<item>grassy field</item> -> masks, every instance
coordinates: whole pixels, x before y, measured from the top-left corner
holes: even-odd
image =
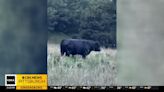
[[[77,86],[77,85],[81,86],[83,85],[87,86],[93,85],[97,86],[99,85],[103,86],[108,85],[108,86],[112,85],[116,85],[117,64],[116,59],[116,50],[108,49],[104,49],[102,48],[101,52],[94,52],[94,51],[89,54],[86,59],[82,59],[82,57],[77,55],[78,56],[72,57],[61,56],[60,53],[60,48],[58,44],[56,44],[48,43],[48,81],[50,86],[59,85],[68,85]]]

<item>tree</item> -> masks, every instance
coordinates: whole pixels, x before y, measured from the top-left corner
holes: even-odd
[[[113,41],[106,41],[102,43],[110,47],[110,46],[106,44],[115,44],[116,38],[116,0],[48,0],[48,31],[52,33],[55,32],[61,32],[74,38],[81,38],[95,40],[95,39],[99,40],[95,37],[104,36],[104,38],[102,37],[99,38],[104,39],[110,39]],[[104,35],[107,33],[109,35]]]

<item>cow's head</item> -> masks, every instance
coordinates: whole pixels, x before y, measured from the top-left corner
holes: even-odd
[[[99,42],[95,42],[94,45],[94,51],[100,51],[100,46]]]

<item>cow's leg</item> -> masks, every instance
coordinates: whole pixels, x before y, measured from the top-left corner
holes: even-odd
[[[61,51],[61,56],[63,56],[65,52],[65,50],[63,46],[61,46],[61,50],[60,53]]]
[[[61,51],[61,56],[65,55],[64,54],[64,51]]]
[[[86,57],[85,53],[84,55],[83,53],[82,58],[85,59]]]
[[[69,52],[67,50],[66,55],[66,56],[70,56]]]

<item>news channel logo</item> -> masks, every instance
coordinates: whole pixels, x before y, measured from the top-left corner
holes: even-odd
[[[16,86],[16,74],[5,74],[5,86]]]

